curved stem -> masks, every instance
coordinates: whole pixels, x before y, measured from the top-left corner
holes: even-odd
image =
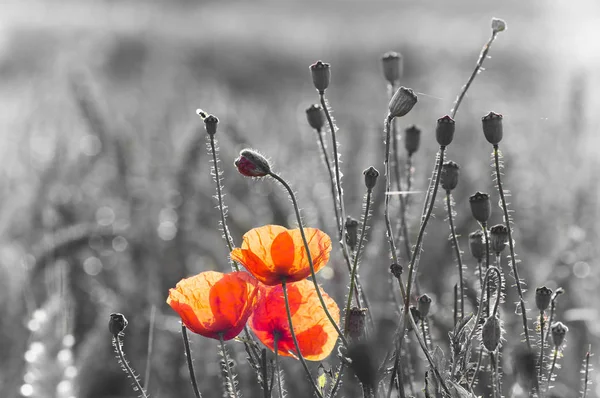
[[[524,301],[522,289],[517,267],[512,234],[511,224],[504,192],[502,187],[499,158],[499,150],[498,145],[494,145],[494,159],[498,189],[501,200],[503,212],[504,212],[504,220],[508,233],[508,238],[511,257],[511,264],[513,273],[515,278],[518,295],[519,295],[523,327],[527,345],[530,350],[531,348],[525,303]]]
[[[183,323],[182,326],[182,337],[185,349],[187,362],[190,375],[191,382],[194,393],[196,398],[201,398],[202,396],[199,391],[196,378],[189,344],[189,340],[187,332],[187,329]]]
[[[328,154],[327,153],[326,148],[321,129],[316,129],[323,157],[329,176],[331,190],[335,216],[338,230],[338,237],[340,241],[344,238],[342,234],[343,224],[344,220],[341,220],[337,203],[335,181]]]
[[[279,398],[283,398],[284,397],[281,379],[280,367],[279,362],[278,347],[279,333],[276,332],[274,335],[274,346],[275,362],[278,388]]]
[[[473,392],[473,386],[479,372],[481,368],[484,352],[484,348],[480,346],[479,356],[476,367],[471,380],[469,383],[469,390],[472,394]]]
[[[223,360],[225,364],[225,368],[227,373],[227,382],[230,395],[231,398],[237,398],[238,396],[237,390],[235,385],[235,381],[232,373],[232,369],[230,363],[230,359],[224,342],[222,333],[219,334],[219,339],[221,347],[221,350],[223,354]]]
[[[128,374],[133,380],[137,389],[142,395],[143,398],[147,398],[146,393],[139,382],[138,378],[136,376],[126,360],[122,348],[122,343],[120,339],[120,334],[113,335],[115,340],[115,344],[114,344],[116,348],[121,362]]]
[[[460,309],[460,319],[462,320],[464,317],[464,293],[463,270],[462,257],[455,230],[453,219],[453,213],[451,195],[449,189],[446,193],[446,203],[447,207],[449,224],[451,232],[452,239],[458,264],[459,278],[459,287]]]
[[[305,233],[296,197],[291,188],[283,178],[271,172],[269,175],[282,184],[287,191],[292,201],[298,224],[303,242],[310,268],[312,278],[319,301],[326,315],[338,334],[344,346],[348,346],[347,340],[337,324],[329,312],[323,298],[317,281],[312,257]]]
[[[389,159],[390,159],[390,126],[393,118],[390,114],[385,119],[384,125],[385,139],[385,158],[384,162],[386,185],[385,191],[386,193],[384,201],[384,215],[388,240],[393,263],[398,263],[397,250],[395,245],[394,236],[391,224],[389,212],[389,207],[390,195],[386,194],[390,192],[391,182]]]
[[[549,388],[552,380],[552,377],[556,364],[558,353],[558,347],[555,347],[554,350],[552,363],[550,371],[548,375],[546,392]]]
[[[319,398],[323,398],[319,388],[313,379],[309,369],[303,356],[300,349],[297,339],[296,334],[294,330],[292,318],[289,302],[287,288],[287,284],[284,278],[282,281],[282,288],[284,296],[287,316],[291,335],[296,349],[296,353],[307,375],[316,394]]]

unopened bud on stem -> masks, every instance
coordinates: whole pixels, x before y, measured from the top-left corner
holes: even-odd
[[[469,234],[469,246],[471,253],[478,261],[482,261],[486,256],[486,247],[484,235],[480,229],[476,231]]]
[[[112,335],[115,336],[124,331],[128,324],[128,322],[124,315],[120,313],[111,313],[109,323],[109,330]]]
[[[545,286],[543,286],[536,289],[535,300],[537,308],[541,311],[545,311],[549,307],[553,291]]]
[[[417,96],[411,88],[400,87],[395,93],[389,103],[389,113],[388,118],[392,119],[393,118],[405,116],[414,106],[417,102]]]
[[[555,323],[551,325],[551,330],[553,342],[555,347],[558,348],[563,344],[565,336],[568,331],[568,327],[566,326],[561,322],[555,322]]]
[[[502,125],[503,115],[491,112],[482,118],[482,126],[484,134],[489,143],[493,145],[497,145],[501,141],[503,137],[503,123]]]
[[[398,53],[391,51],[384,54],[382,58],[383,72],[385,79],[391,84],[395,84],[400,78],[402,74],[403,65],[402,64],[402,56]]]
[[[323,110],[320,104],[313,104],[306,110],[307,120],[310,126],[314,129],[319,131],[324,127],[325,118]]]
[[[259,153],[250,149],[243,149],[240,153],[239,157],[234,162],[235,166],[242,175],[250,177],[262,177],[271,173],[271,167],[267,159]]]
[[[366,187],[368,190],[372,190],[375,187],[379,173],[375,168],[371,166],[363,172]]]
[[[508,230],[504,224],[499,224],[490,228],[490,247],[491,251],[499,255],[506,247],[508,240]]]
[[[486,193],[477,192],[469,198],[470,207],[474,218],[483,225],[486,225],[488,220],[491,216],[492,209],[489,195]]]
[[[422,294],[418,299],[417,308],[423,318],[427,317],[428,314],[431,306],[432,300],[427,294]]]
[[[484,346],[487,350],[491,352],[495,351],[499,344],[501,339],[501,330],[500,321],[497,316],[489,316],[486,320],[482,328],[482,342]]]
[[[355,250],[358,241],[357,236],[358,238],[358,228],[359,224],[358,220],[348,216],[345,222],[346,238],[346,242],[351,249],[351,250]]]
[[[310,68],[314,85],[317,90],[321,94],[328,88],[330,81],[331,72],[330,71],[330,65],[319,60],[314,64],[310,66]]]
[[[449,116],[447,115],[437,120],[436,131],[436,140],[440,146],[445,147],[449,145],[453,140],[455,129],[455,121]]]
[[[446,161],[442,166],[441,172],[440,181],[442,188],[448,192],[455,189],[458,183],[459,177],[460,172],[458,164],[452,161]]]
[[[420,139],[421,131],[416,125],[412,125],[405,129],[405,138],[404,142],[406,151],[407,151],[409,156],[411,156],[418,151],[420,144]]]

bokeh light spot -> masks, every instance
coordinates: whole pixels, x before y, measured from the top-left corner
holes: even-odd
[[[177,231],[177,227],[174,223],[170,221],[166,221],[161,223],[158,228],[157,231],[160,238],[165,241],[169,241],[173,239],[176,235]]]
[[[89,275],[94,276],[98,275],[102,270],[103,266],[103,265],[100,259],[92,256],[93,257],[89,257],[84,261],[83,266],[84,271]]]
[[[577,261],[573,266],[573,273],[576,277],[581,278],[585,278],[589,276],[590,272],[590,268],[589,263],[581,261]]]
[[[115,220],[115,214],[112,208],[108,206],[103,206],[99,208],[98,208],[96,212],[96,220],[99,225],[104,226],[110,226]]]
[[[23,384],[20,389],[20,394],[25,397],[29,397],[33,395],[34,391],[33,386],[29,384]]]
[[[80,148],[81,152],[88,156],[95,156],[100,152],[102,148],[102,144],[100,140],[96,135],[88,134],[81,138],[80,143]]]
[[[112,245],[113,249],[117,252],[123,252],[127,249],[128,245],[128,242],[126,238],[122,236],[116,236],[112,241]]]

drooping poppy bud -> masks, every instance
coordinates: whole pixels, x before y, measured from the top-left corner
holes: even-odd
[[[387,82],[391,84],[395,84],[400,78],[402,74],[403,65],[402,64],[402,55],[396,52],[390,51],[391,52],[386,52],[382,58],[383,72],[385,78]]]
[[[417,308],[419,311],[422,317],[425,318],[428,314],[431,306],[432,300],[427,294],[422,294],[418,299]]]
[[[482,126],[485,137],[489,143],[493,145],[497,145],[501,141],[503,137],[503,123],[502,125],[503,115],[492,112],[490,112],[482,118]]]
[[[501,19],[497,18],[492,18],[491,26],[494,33],[502,32],[502,31],[506,30],[507,26],[505,21]]]
[[[486,225],[488,220],[491,216],[492,209],[489,195],[486,193],[476,192],[474,195],[470,196],[469,201],[473,217],[483,225]]]
[[[307,108],[306,111],[307,119],[310,126],[314,129],[320,131],[323,127],[325,122],[325,118],[323,110],[320,104],[314,104]]]
[[[448,192],[453,190],[457,186],[460,172],[458,164],[452,161],[446,161],[442,166],[440,180],[443,189],[444,189]]]
[[[389,103],[389,113],[388,117],[393,118],[405,116],[414,106],[417,102],[417,96],[412,89],[404,87],[400,87],[395,93],[391,99]]]
[[[437,120],[436,133],[436,140],[440,146],[445,147],[449,145],[453,140],[455,129],[455,121],[449,116],[447,115]]]
[[[486,320],[482,328],[482,342],[484,346],[487,350],[491,352],[495,351],[498,346],[500,342],[502,332],[501,329],[500,321],[497,316],[489,316]]]
[[[409,156],[411,156],[418,151],[420,145],[420,141],[421,131],[416,125],[412,125],[405,129],[405,138],[404,142],[406,151],[407,151]]]
[[[239,157],[235,160],[234,164],[240,173],[245,176],[252,177],[262,177],[271,173],[271,167],[269,162],[262,154],[250,149],[243,149],[240,153]]]
[[[345,222],[346,238],[346,242],[351,249],[351,250],[355,250],[358,242],[358,231],[359,221],[352,217],[348,216]]]
[[[120,313],[111,313],[109,323],[109,330],[112,335],[115,336],[124,331],[128,324],[128,322],[124,315]]]
[[[206,132],[211,136],[215,135],[217,131],[217,126],[219,122],[218,118],[212,114],[207,116],[204,120]]]
[[[491,251],[499,255],[506,247],[508,240],[508,230],[504,224],[499,224],[490,228],[490,247]]]
[[[543,286],[536,289],[535,298],[536,305],[539,311],[545,311],[550,304],[551,299],[553,291],[545,286]]]
[[[320,60],[311,65],[310,68],[314,85],[319,93],[323,93],[328,88],[330,81],[331,73],[330,68],[330,64],[321,62]]]
[[[486,247],[484,233],[480,230],[475,231],[469,234],[469,245],[470,251],[474,258],[479,261],[483,261],[486,256]]]
[[[556,348],[560,348],[562,345],[567,332],[568,332],[568,327],[561,322],[556,322],[551,325],[551,329],[552,337],[554,345]]]
[[[365,185],[368,190],[372,190],[375,187],[379,173],[375,168],[371,166],[367,169],[363,171],[363,173],[365,181]]]

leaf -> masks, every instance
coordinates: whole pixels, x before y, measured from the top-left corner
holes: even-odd
[[[328,381],[327,373],[324,368],[322,364],[320,364],[319,367],[319,375],[317,379],[317,384],[322,394]]]
[[[453,381],[450,381],[450,389],[452,394],[452,398],[477,398],[476,396],[468,391],[457,383]]]

